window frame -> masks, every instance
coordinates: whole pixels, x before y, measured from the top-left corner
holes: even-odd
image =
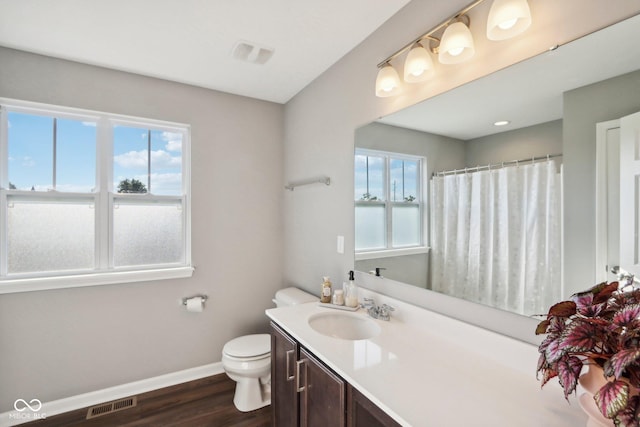
[[[4,98],[0,98],[0,294],[66,288],[192,277],[193,269],[191,257],[191,156],[190,125],[181,123],[136,117]],[[77,193],[53,190],[34,193],[30,191],[9,189],[8,164],[9,151],[8,130],[8,112],[13,112],[76,120],[90,120],[96,122],[96,174],[94,191]],[[81,200],[94,199],[95,215],[95,263],[92,269],[85,270],[21,273],[8,273],[7,268],[7,231],[8,201],[13,198],[38,200]],[[163,195],[127,193],[117,193],[113,187],[113,127],[118,125],[139,127],[145,129],[166,131],[182,134],[181,166],[182,180],[181,194],[176,195]],[[116,199],[136,200],[150,203],[179,202],[183,208],[182,223],[182,246],[183,262],[117,267],[113,266],[113,206]]]
[[[427,176],[427,159],[423,156],[362,148],[356,148],[355,155],[362,155],[383,158],[384,169],[383,174],[384,200],[371,201],[354,199],[354,209],[358,206],[365,206],[380,205],[385,207],[385,247],[373,249],[355,249],[355,260],[362,260],[416,254],[427,253],[429,249],[426,243],[428,239],[428,222],[426,201],[428,200],[428,186],[425,181]],[[390,196],[391,192],[390,179],[391,172],[390,164],[391,160],[418,161],[418,172],[416,193],[419,198],[418,202],[392,201]],[[407,202],[419,206],[419,216],[420,220],[419,243],[414,245],[393,246],[393,229],[392,225],[393,219],[392,212],[394,206],[406,206]]]

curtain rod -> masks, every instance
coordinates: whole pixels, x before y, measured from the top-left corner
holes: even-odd
[[[562,157],[564,154],[553,154],[549,155],[527,158],[519,160],[506,161],[499,163],[494,164],[490,164],[483,166],[469,167],[461,169],[457,169],[445,171],[434,172],[431,176],[442,176],[459,174],[478,171],[483,170],[488,170],[501,168],[508,165],[516,165],[529,163],[533,163],[539,161],[545,160],[549,160],[553,158]]]

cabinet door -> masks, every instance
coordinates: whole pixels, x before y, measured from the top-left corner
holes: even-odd
[[[301,347],[299,360],[300,390],[300,426],[305,427],[345,427],[345,382],[339,377],[329,370],[319,361],[303,348]]]
[[[273,426],[282,427],[294,427],[298,425],[298,397],[295,378],[296,370],[296,363],[298,356],[298,344],[278,327],[273,323],[271,323],[271,392],[272,417]]]
[[[400,427],[400,425],[372,402],[350,385],[348,385],[347,398],[347,403],[348,409],[347,414],[348,422],[347,427]]]

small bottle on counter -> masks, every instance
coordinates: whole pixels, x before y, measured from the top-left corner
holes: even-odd
[[[342,289],[338,289],[334,291],[334,293],[332,303],[335,305],[341,306],[344,305],[344,293]]]
[[[358,306],[358,290],[354,280],[354,272],[349,270],[349,281],[347,282],[347,286],[345,296],[345,306],[354,308]]]
[[[321,303],[331,303],[332,295],[332,284],[329,278],[329,277],[324,276],[323,279],[321,295]]]

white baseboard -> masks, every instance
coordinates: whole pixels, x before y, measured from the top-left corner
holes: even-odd
[[[75,410],[122,398],[139,394],[158,389],[214,375],[220,374],[224,372],[221,362],[215,363],[162,375],[87,393],[48,402],[42,402],[41,406],[37,411],[33,411],[24,404],[20,403],[17,410],[0,413],[0,427],[6,427],[13,426]],[[38,403],[30,401],[34,406]]]

